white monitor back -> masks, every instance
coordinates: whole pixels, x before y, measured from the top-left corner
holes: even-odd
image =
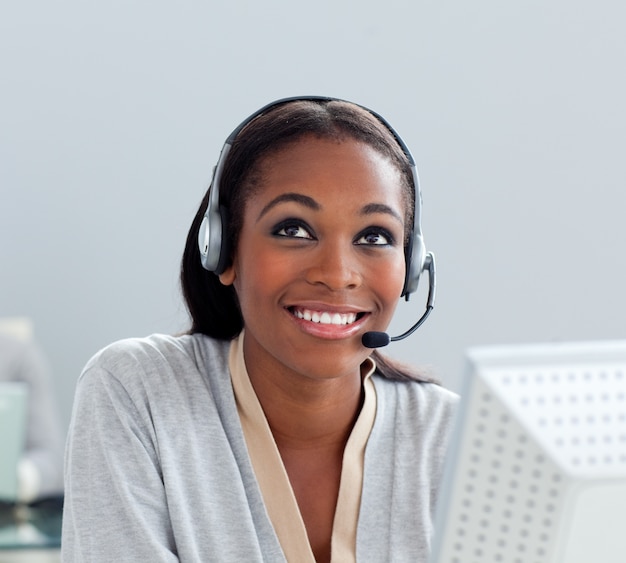
[[[591,563],[624,563],[626,555],[626,345],[626,341],[478,348],[468,351],[468,369],[443,478],[435,525],[431,563]]]
[[[18,462],[22,454],[25,443],[26,426],[27,422],[28,394],[27,384],[19,382],[0,382],[0,501],[13,502],[17,499],[18,488],[17,471]]]

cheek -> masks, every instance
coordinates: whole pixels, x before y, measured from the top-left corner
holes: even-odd
[[[244,252],[240,252],[236,261],[237,267],[237,277],[233,283],[242,307],[247,303],[258,307],[284,283],[288,273],[288,264],[266,252],[261,248],[243,248]]]
[[[386,324],[389,324],[395,313],[397,307],[400,301],[405,279],[405,261],[403,254],[402,258],[390,264],[384,275],[384,283],[381,284],[382,287],[380,297],[381,301],[383,302],[385,311],[383,316]]]
[[[387,275],[390,280],[389,285],[393,287],[393,290],[389,290],[397,297],[401,297],[400,296],[404,287],[404,279],[406,275],[406,261],[404,257],[404,253],[402,251],[389,267]]]
[[[381,266],[378,270],[376,277],[380,286],[380,292],[384,295],[386,300],[398,300],[404,287],[405,273],[406,272],[404,254],[401,255]]]

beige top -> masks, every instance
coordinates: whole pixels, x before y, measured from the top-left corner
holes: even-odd
[[[300,563],[315,563],[302,517],[286,471],[266,418],[249,379],[243,356],[243,344],[244,332],[231,343],[229,365],[236,402],[248,450],[268,513],[287,560]],[[331,562],[356,562],[356,534],[362,487],[365,446],[373,426],[376,412],[376,391],[370,377],[375,369],[375,362],[368,358],[363,379],[364,397],[363,406],[346,445],[343,458],[340,485],[331,539]]]

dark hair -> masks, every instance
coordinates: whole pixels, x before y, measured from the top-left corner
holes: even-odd
[[[295,100],[274,106],[250,121],[237,135],[225,162],[221,180],[220,203],[225,207],[228,219],[225,235],[228,249],[236,249],[243,220],[245,202],[260,186],[259,170],[261,161],[289,145],[309,136],[340,141],[349,138],[365,143],[387,157],[401,171],[407,210],[405,244],[413,221],[415,194],[409,160],[388,127],[368,111],[360,106],[339,100]],[[202,268],[198,243],[198,232],[208,204],[209,190],[205,195],[189,230],[181,266],[181,287],[192,321],[190,333],[201,333],[217,339],[228,340],[235,338],[241,331],[244,324],[234,286],[223,286],[216,274]],[[373,355],[381,374],[394,380],[431,380],[374,351]]]

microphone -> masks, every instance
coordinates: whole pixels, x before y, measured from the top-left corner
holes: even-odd
[[[434,305],[436,290],[436,275],[434,255],[429,252],[426,257],[425,262],[424,269],[428,268],[429,280],[429,290],[425,312],[410,329],[398,336],[390,337],[389,333],[376,331],[370,331],[363,334],[362,339],[363,346],[370,348],[378,348],[386,346],[391,342],[401,340],[411,335],[422,325],[433,309]]]

